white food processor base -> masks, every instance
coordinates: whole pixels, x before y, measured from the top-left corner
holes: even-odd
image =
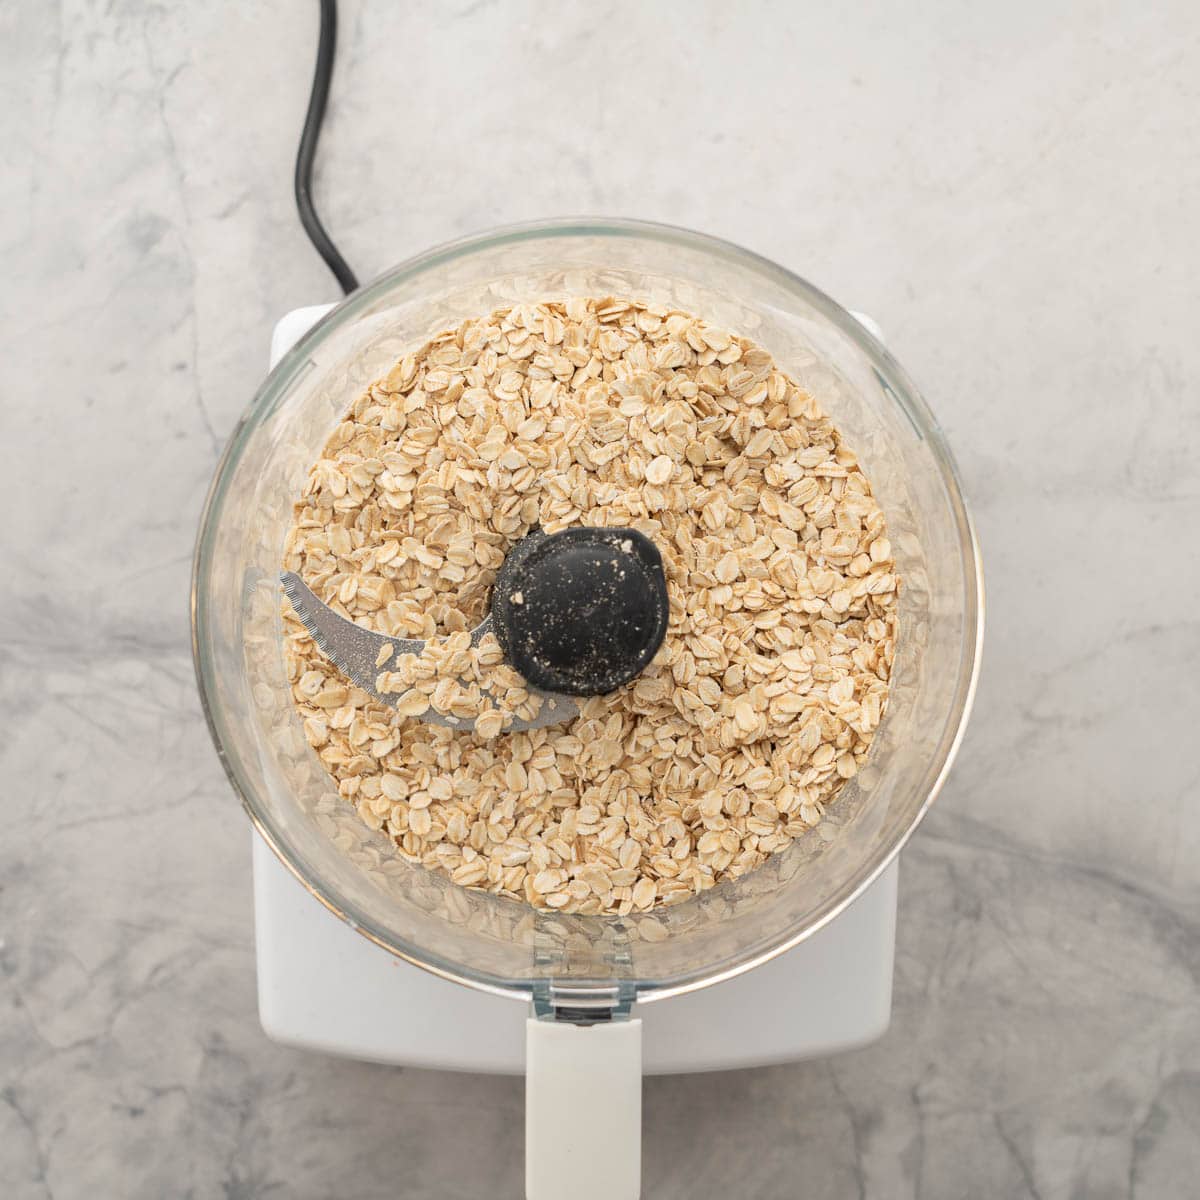
[[[253,838],[253,860],[259,1014],[265,1032],[281,1043],[359,1059],[422,1068],[512,1074],[524,1074],[527,1006],[449,982],[390,955],[333,915],[295,879],[257,835]],[[752,1067],[820,1056],[866,1044],[884,1033],[890,1018],[898,864],[894,864],[842,914],[794,949],[737,978],[658,1003],[635,1005],[635,1014],[643,1020],[644,1073],[668,1074]]]
[[[257,970],[260,1018],[267,1035],[281,1043],[364,1060],[422,1068],[512,1074],[525,1074],[527,1006],[446,981],[390,955],[333,915],[297,881],[256,834],[252,836]],[[737,978],[659,1003],[638,1004],[644,1073],[665,1074],[744,1068],[816,1057],[863,1045],[882,1035],[890,1020],[898,867],[895,862],[847,910],[792,950]],[[332,306],[311,306],[288,313],[275,327],[271,347],[271,366]]]

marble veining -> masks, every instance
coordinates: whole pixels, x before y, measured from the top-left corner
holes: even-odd
[[[903,858],[894,1025],[876,1046],[819,1063],[646,1082],[645,1194],[649,1197],[1161,1199],[1195,1194],[1200,1161],[1200,783],[1193,725],[1200,707],[1200,569],[1195,245],[1200,244],[1200,18],[1193,4],[963,6],[943,0],[888,7],[676,4],[493,3],[372,4],[344,3],[343,42],[317,187],[324,216],[362,277],[430,244],[506,221],[579,211],[670,220],[750,245],[876,317],[948,430],[979,525],[989,574],[989,639],[975,719],[949,786]],[[0,1195],[18,1200],[93,1197],[471,1197],[520,1194],[520,1082],[387,1069],[302,1054],[268,1043],[256,1023],[246,827],[209,744],[191,676],[186,605],[190,544],[216,455],[262,375],[270,327],[280,312],[335,295],[293,214],[289,177],[315,46],[315,4],[113,5],[6,5],[0,42],[1,442],[5,451],[0,664],[4,832],[0,839]]]

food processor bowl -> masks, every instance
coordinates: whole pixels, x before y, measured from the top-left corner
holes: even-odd
[[[255,826],[276,854],[314,896],[379,946],[416,965],[475,988],[579,1011],[656,1000],[727,979],[786,950],[837,916],[889,864],[939,792],[961,738],[976,682],[983,624],[982,576],[976,540],[942,433],[900,366],[859,321],[803,279],[744,249],[681,229],[629,221],[558,221],[501,230],[431,250],[390,271],[340,303],[286,354],[264,383],[230,438],[208,497],[195,554],[192,600],[194,655],[205,711],[220,757]],[[544,914],[508,898],[468,890],[398,856],[386,835],[369,830],[337,790],[306,742],[285,674],[279,570],[294,503],[328,436],[352,400],[400,356],[437,332],[502,305],[610,294],[678,307],[753,339],[821,403],[860,459],[887,518],[901,588],[896,656],[888,708],[863,769],[845,786],[819,825],[756,870],[675,906],[622,917]]]

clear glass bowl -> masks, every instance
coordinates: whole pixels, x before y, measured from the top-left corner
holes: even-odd
[[[338,305],[284,357],[262,386],[225,448],[203,515],[194,562],[192,605],[194,657],[206,715],[221,759],[258,832],[307,889],[343,919],[388,951],[447,978],[500,994],[527,998],[542,983],[618,986],[628,998],[657,999],[728,978],[781,953],[832,919],[878,876],[910,835],[942,785],[961,737],[974,691],[982,637],[983,591],[977,543],[942,433],[902,369],[856,319],[804,280],[739,247],[683,230],[634,222],[561,221],[507,229],[431,250],[385,274]],[[624,295],[681,307],[756,340],[824,404],[863,463],[886,514],[902,586],[897,657],[889,706],[864,769],[844,789],[821,825],[756,871],[668,909],[622,918],[537,913],[514,901],[460,889],[436,873],[407,864],[340,799],[304,739],[283,671],[278,573],[293,503],[329,432],[356,394],[405,351],[442,329],[507,303],[602,294]]]

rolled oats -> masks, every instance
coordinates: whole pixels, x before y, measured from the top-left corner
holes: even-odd
[[[883,516],[857,460],[817,402],[776,366],[766,350],[684,312],[612,297],[503,308],[442,333],[402,360],[354,402],[310,472],[285,549],[285,560],[328,605],[366,627],[399,637],[434,639],[420,657],[379,655],[379,688],[399,694],[394,708],[350,685],[323,656],[289,607],[284,613],[288,676],[308,744],[365,823],[388,834],[406,859],[443,872],[457,883],[564,911],[626,913],[678,902],[752,869],[812,826],[862,764],[885,709],[894,650],[898,582]],[[573,722],[523,733],[506,732],[514,714],[531,716],[541,704],[488,636],[472,648],[468,633],[485,615],[490,587],[508,549],[534,527],[550,532],[576,524],[637,527],[664,555],[671,614],[666,642],[634,684],[584,703]],[[474,722],[470,733],[415,720],[430,708]]]

